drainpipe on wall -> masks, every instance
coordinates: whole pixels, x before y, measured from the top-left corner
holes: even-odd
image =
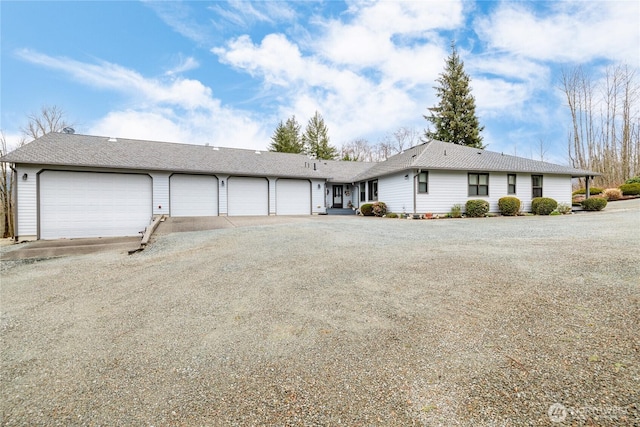
[[[417,201],[416,198],[417,198],[416,193],[416,184],[417,178],[421,172],[421,169],[418,169],[416,173],[414,173],[413,180],[413,214],[416,214]]]

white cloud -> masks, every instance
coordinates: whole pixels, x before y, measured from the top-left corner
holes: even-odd
[[[233,26],[246,29],[256,22],[264,22],[272,24],[279,22],[288,22],[295,19],[296,15],[295,11],[285,2],[266,1],[262,2],[253,2],[234,0],[223,3],[218,3],[213,6],[209,7],[210,10]],[[219,26],[223,23],[219,19],[215,21]]]
[[[588,2],[545,2],[548,8],[535,10],[520,3],[506,2],[502,3],[491,16],[478,19],[475,25],[479,36],[490,44],[490,48],[508,52],[522,57],[545,61],[572,62],[587,62],[597,59],[603,59],[626,62],[635,65],[640,61],[640,33],[639,26],[640,4],[636,1],[610,1]]]
[[[29,62],[61,71],[84,83],[94,87],[105,89],[112,89],[126,94],[140,103],[165,103],[174,104],[186,109],[203,108],[211,108],[214,101],[211,97],[211,90],[199,81],[174,77],[163,80],[146,78],[137,72],[118,65],[106,62],[95,64],[86,63],[66,58],[49,56],[35,51],[23,49],[17,52],[18,56]]]
[[[198,61],[194,58],[190,56],[191,57],[183,58],[181,55],[179,58],[179,63],[171,69],[164,74],[171,76],[172,75],[179,74],[198,68],[200,65]]]
[[[135,110],[113,111],[93,123],[88,130],[89,134],[138,139],[163,141],[196,144],[203,144],[207,143],[217,146],[232,147],[252,149],[265,149],[269,136],[261,124],[250,116],[241,112],[224,109],[218,109],[210,111],[194,111],[184,114],[177,113],[169,108],[158,108],[151,110]]]
[[[93,87],[121,92],[129,98],[130,109],[111,111],[105,116],[96,120],[90,127],[89,133],[108,136],[193,143],[210,143],[215,145],[258,149],[264,149],[269,138],[261,123],[248,112],[222,107],[220,100],[212,98],[212,91],[197,80],[173,77],[161,79],[155,78],[147,78],[136,72],[118,65],[104,62],[93,64],[62,58],[51,57],[34,51],[23,50],[18,53],[20,57],[32,63],[63,72],[81,82]]]
[[[184,2],[174,1],[156,1],[142,0],[144,4],[153,9],[160,19],[162,19],[171,29],[185,37],[199,44],[203,45],[209,43],[213,37],[210,26],[201,24],[197,20],[188,4]]]

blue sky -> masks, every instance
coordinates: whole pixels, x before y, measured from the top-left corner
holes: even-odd
[[[294,114],[303,127],[316,110],[323,114],[332,144],[338,147],[356,139],[366,139],[373,145],[403,126],[422,133],[428,124],[422,115],[437,102],[433,87],[449,53],[450,41],[455,40],[470,79],[487,149],[539,159],[542,142],[545,160],[567,163],[566,150],[570,119],[559,84],[560,71],[580,65],[597,77],[607,65],[621,63],[640,69],[640,2],[636,1],[495,1],[406,1],[289,2],[281,1],[194,1],[190,2],[78,1],[61,2],[1,1],[1,127],[10,143],[16,141],[29,113],[37,112],[43,104],[61,106],[77,133],[256,149],[266,149],[277,123]]]

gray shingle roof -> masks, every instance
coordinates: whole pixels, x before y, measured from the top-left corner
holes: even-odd
[[[370,166],[349,162],[325,161],[313,160],[304,155],[185,144],[92,136],[75,134],[50,133],[27,144],[3,157],[2,161],[16,163],[69,166],[76,166],[198,173],[211,173],[237,175],[303,178],[340,178],[351,177]]]
[[[533,160],[525,158],[433,140],[414,147],[390,158],[386,161],[375,164],[355,178],[358,181],[386,175],[408,169],[441,170],[492,171],[534,173],[569,175],[573,176],[600,175],[599,173],[551,163]]]
[[[304,155],[207,146],[162,142],[59,133],[50,133],[2,157],[0,161],[15,163],[103,168],[134,169],[195,173],[209,173],[237,175],[328,179],[335,182],[356,182],[410,169],[434,169],[480,171],[528,172],[532,173],[563,174],[575,176],[600,175],[594,172],[482,150],[436,141],[432,141],[413,147],[382,162],[374,163],[314,160]]]

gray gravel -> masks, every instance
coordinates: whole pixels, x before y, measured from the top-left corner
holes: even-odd
[[[31,261],[3,261],[1,293],[1,420],[3,425],[149,425],[414,426],[640,425],[639,252],[640,200],[613,203],[603,212],[558,217],[410,220],[345,217],[312,217],[292,223],[156,236],[148,250],[131,256],[116,252]]]

